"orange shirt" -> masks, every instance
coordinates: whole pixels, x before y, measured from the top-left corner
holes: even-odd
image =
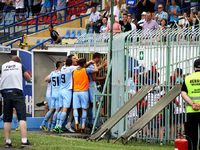
[[[73,91],[87,91],[89,87],[89,81],[88,76],[86,70],[86,68],[82,68],[80,69],[81,68],[74,70],[73,75]]]

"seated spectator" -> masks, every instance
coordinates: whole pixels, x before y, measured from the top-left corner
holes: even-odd
[[[103,24],[102,19],[103,21],[103,18],[107,17],[105,18],[109,17],[110,7],[108,4],[105,6],[105,12],[102,14],[100,14],[100,19],[95,22],[92,26],[93,29],[95,33],[100,33],[100,29]]]
[[[61,43],[61,36],[59,35],[57,31],[53,30],[53,25],[50,24],[49,27],[50,35],[52,39],[54,44],[58,44]]]
[[[156,21],[152,19],[152,16],[150,12],[148,12],[146,16],[146,19],[144,23],[143,28],[145,31],[147,29],[152,30],[157,29],[159,27],[157,22]]]
[[[113,16],[113,35],[114,35],[121,32],[121,25],[116,21],[115,20],[116,16]],[[106,31],[106,32],[110,32],[111,28],[111,24],[108,24]]]
[[[100,33],[105,33],[107,28],[107,22],[108,20],[105,16],[102,21],[103,23],[103,24],[100,28]]]
[[[167,12],[164,11],[164,8],[162,4],[159,4],[158,7],[158,11],[155,15],[155,17],[154,17],[158,24],[160,24],[162,19],[164,19],[168,20],[168,16]]]
[[[189,22],[188,23],[187,14],[188,13],[184,12],[182,17],[180,19],[179,17],[178,25],[183,28],[184,27],[186,27]]]
[[[52,0],[45,0],[40,12],[43,16],[45,13],[50,13],[51,12],[52,4]],[[41,19],[42,22],[44,19],[45,18],[47,18],[47,16],[44,16],[42,21]]]
[[[175,25],[175,22],[178,22],[178,15],[179,17],[181,13],[180,8],[181,7],[177,6],[175,0],[172,0],[171,2],[172,4],[169,8],[169,16],[170,22],[169,23],[171,27]]]
[[[158,6],[161,4],[163,6],[163,10],[166,11],[167,10],[166,7],[168,7],[168,0],[156,0],[154,10],[157,11],[158,11]]]
[[[24,12],[25,14],[24,5],[24,0],[16,0],[15,3],[16,10],[16,14],[17,22],[20,22],[20,17],[18,16],[22,16],[22,21],[25,21]]]
[[[136,32],[136,25],[133,23],[134,19],[130,16],[128,16],[128,22],[129,22],[131,26],[131,30],[135,30]]]
[[[136,9],[138,2],[137,4],[137,0],[127,0],[126,3],[128,10],[128,12],[132,14],[133,19],[136,19]]]
[[[33,0],[33,3],[32,12],[34,16],[38,16],[39,12],[40,14],[41,8],[41,0]]]
[[[89,19],[89,23],[86,25],[86,27],[88,33],[89,29],[93,27],[93,24],[97,22],[100,18],[100,14],[97,10],[96,12],[96,6],[93,6],[92,8],[92,12]]]
[[[131,26],[129,22],[128,21],[128,17],[127,13],[124,13],[123,16],[123,21],[119,21],[119,23],[121,26],[121,28],[122,32],[126,32],[131,30]]]
[[[142,12],[141,17],[141,19],[138,23],[138,25],[142,28],[145,21],[146,15],[147,13],[146,12]]]
[[[64,9],[65,10],[57,11],[58,24],[59,23],[61,23],[62,17],[64,20],[64,16],[66,12],[66,9],[63,8],[66,8],[66,0],[57,0],[57,3],[56,10]]]
[[[162,19],[160,22],[160,24],[159,28],[162,29],[162,30],[167,28],[167,20],[166,19]]]

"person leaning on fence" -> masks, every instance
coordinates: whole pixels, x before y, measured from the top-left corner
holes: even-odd
[[[61,37],[58,33],[57,31],[53,30],[53,26],[51,23],[49,26],[50,35],[52,39],[54,44],[58,44],[61,43]]]
[[[190,75],[186,76],[185,80],[182,86],[181,93],[181,95],[186,102],[188,103],[186,107],[187,116],[187,120],[185,124],[185,131],[186,137],[188,140],[188,150],[197,150],[198,138],[198,125],[200,122],[200,59],[196,59],[194,63],[194,71],[196,72]],[[200,146],[199,147],[200,149]]]
[[[4,99],[4,118],[3,116],[4,124],[4,131],[6,140],[6,144],[5,147],[11,147],[12,145],[10,137],[11,125],[12,118],[13,112],[13,108],[15,108],[17,112],[17,117],[19,121],[20,125],[20,128],[22,140],[21,146],[29,146],[31,145],[27,138],[27,134],[26,113],[26,108],[25,99],[23,93],[23,76],[26,81],[30,82],[31,80],[30,76],[25,70],[21,63],[21,59],[17,56],[13,56],[11,60],[11,61],[8,62],[2,65],[2,74],[1,78],[0,87],[1,92]]]

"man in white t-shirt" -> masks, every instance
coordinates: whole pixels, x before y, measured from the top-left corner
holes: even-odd
[[[20,22],[20,20],[19,16],[22,16],[22,21],[25,21],[24,12],[25,14],[24,5],[24,0],[16,0],[15,2],[16,10],[16,14],[17,22]]]
[[[6,141],[6,145],[4,146],[8,148],[12,147],[11,139],[10,138],[11,124],[13,113],[13,108],[15,108],[17,112],[17,117],[19,121],[22,140],[21,146],[29,146],[31,145],[27,138],[27,134],[26,115],[26,107],[25,100],[23,92],[23,76],[26,81],[30,82],[31,80],[30,76],[25,70],[21,63],[21,59],[17,56],[13,56],[11,60],[11,61],[8,62],[2,65],[2,74],[1,78],[0,87],[1,92],[4,99],[4,118],[3,116],[4,124],[4,130]]]
[[[92,12],[89,19],[89,23],[86,25],[87,33],[91,27],[92,29],[93,24],[97,22],[100,18],[100,14],[97,10],[96,12],[96,6],[93,6],[92,8]]]

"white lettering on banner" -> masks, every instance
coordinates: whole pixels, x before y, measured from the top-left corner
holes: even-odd
[[[33,111],[32,107],[33,109],[32,105],[33,106],[32,96],[25,95],[27,96],[25,96],[26,108],[26,113],[29,114],[34,114],[32,113]]]
[[[9,46],[0,45],[0,53],[11,53],[11,47]]]
[[[128,4],[130,5],[132,5],[136,2],[132,1],[129,1]]]

